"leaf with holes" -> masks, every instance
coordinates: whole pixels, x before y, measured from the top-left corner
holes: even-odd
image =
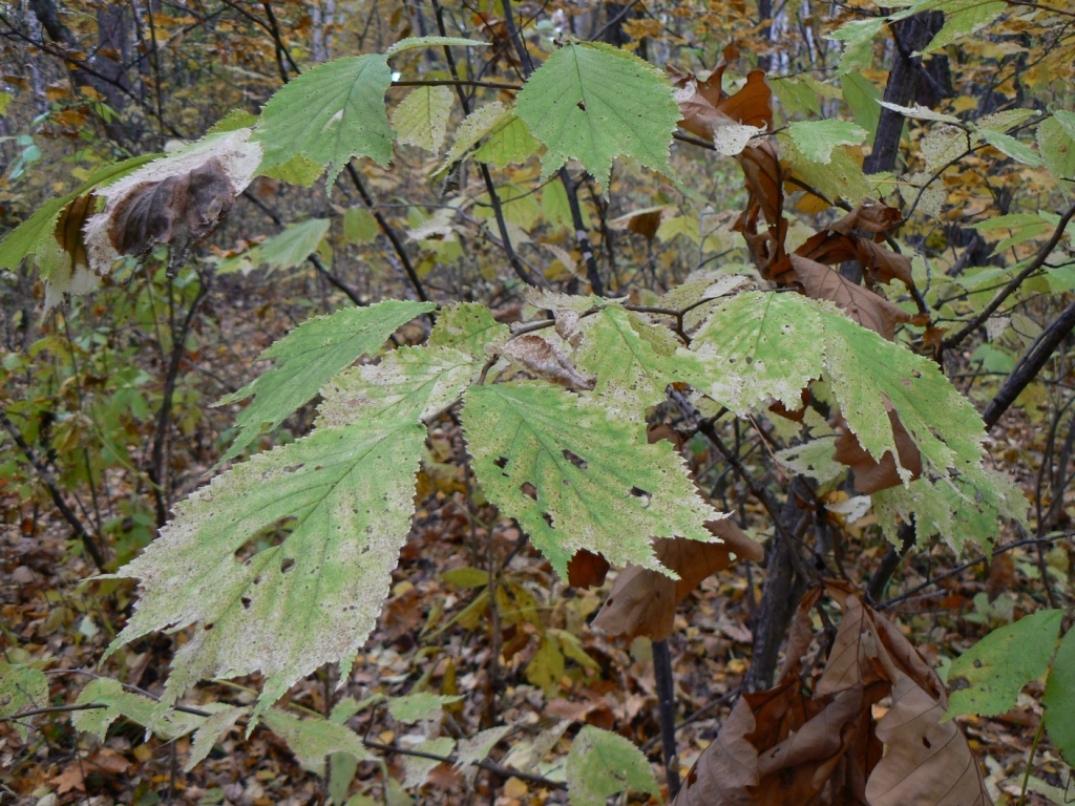
[[[190,640],[177,651],[163,701],[170,705],[198,680],[261,673],[266,678],[254,718],[298,679],[328,662],[340,662],[345,670],[375,624],[414,511],[414,484],[426,432],[423,426],[393,417],[363,419],[341,428],[320,427],[303,440],[258,456],[223,473],[176,508],[175,518],[141,556],[120,570],[116,576],[140,578],[142,588],[137,610],[109,651],[153,631],[174,631],[192,626]]]
[[[570,158],[577,158],[607,193],[612,161],[620,155],[635,158],[644,166],[672,177],[673,171],[669,162],[669,146],[680,115],[671,87],[664,75],[643,60],[627,52],[603,44],[580,43],[566,45],[551,56],[531,77],[518,97],[516,113],[548,150],[543,158],[543,175],[546,179]]]
[[[236,423],[240,431],[234,442],[222,458],[221,463],[231,460],[255,440],[262,430],[271,430],[315,396],[326,381],[360,357],[378,350],[394,330],[411,319],[434,308],[432,303],[388,300],[366,308],[345,308],[329,316],[310,319],[260,354],[259,360],[275,359],[275,365],[243,388],[221,399],[218,406],[254,397],[252,403],[238,415]]]
[[[530,382],[470,387],[466,395],[462,418],[469,451],[474,458],[474,472],[487,495],[508,516],[516,518],[561,576],[566,578],[568,562],[579,548],[601,553],[613,564],[632,563],[669,574],[655,557],[649,538],[678,536],[705,541],[713,539],[703,525],[718,515],[697,496],[682,460],[668,444],[648,445],[642,425],[624,422],[596,404],[545,383]],[[634,458],[630,463],[622,460],[627,449]]]

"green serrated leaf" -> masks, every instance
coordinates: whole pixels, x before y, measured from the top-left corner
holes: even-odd
[[[254,441],[263,429],[271,430],[315,396],[326,381],[361,356],[374,353],[381,347],[394,330],[411,319],[434,308],[432,303],[388,300],[365,308],[346,308],[328,316],[311,318],[261,354],[259,360],[275,359],[275,366],[238,391],[221,399],[217,405],[232,403],[253,396],[254,400],[238,415],[236,422],[241,431],[220,462],[228,462]]]
[[[441,310],[429,338],[429,344],[433,346],[442,346],[457,349],[470,355],[477,360],[484,361],[487,355],[486,349],[487,345],[494,350],[501,346],[511,335],[508,326],[497,322],[489,308],[478,303],[454,303]]]
[[[847,23],[840,28],[828,34],[827,38],[846,43],[840,62],[839,74],[843,75],[853,71],[859,71],[873,67],[873,44],[885,24],[883,16],[871,19],[857,20]]]
[[[605,305],[596,313],[581,320],[582,343],[573,355],[576,366],[596,376],[595,393],[613,416],[636,420],[644,419],[646,408],[664,400],[666,387],[677,380],[688,381],[702,373],[702,366],[692,354],[681,346],[670,330],[650,323],[641,316],[614,305]]]
[[[279,165],[267,168],[263,165],[259,167],[259,175],[277,179],[287,183],[307,187],[311,187],[324,172],[324,166],[302,154],[296,154],[289,159]]]
[[[669,573],[653,554],[650,537],[679,537],[707,541],[712,538],[702,524],[717,514],[696,495],[681,458],[667,445],[647,445],[643,427],[614,418],[605,410],[562,389],[538,382],[471,387],[466,394],[462,421],[475,472],[486,494],[507,515],[515,518],[562,576],[566,576],[567,563],[578,549],[602,553],[613,564],[633,563],[663,573]],[[625,464],[621,457],[630,449],[633,461]]]
[[[406,50],[427,47],[449,47],[453,46],[468,47],[488,47],[489,43],[477,40],[459,37],[427,36],[423,37],[406,38],[392,45],[386,52],[389,57]]]
[[[515,116],[510,108],[499,102],[493,102],[472,111],[459,126],[452,146],[444,160],[435,173],[442,173],[499,125],[504,125]]]
[[[317,66],[299,76],[276,92],[264,107],[254,135],[264,148],[261,171],[283,165],[299,154],[328,170],[327,182],[330,186],[344,166],[354,157],[369,156],[384,167],[391,160],[393,131],[388,123],[384,98],[392,80],[386,54],[368,54],[338,59]]]
[[[284,230],[261,243],[240,254],[222,261],[218,267],[218,272],[225,273],[240,271],[245,274],[261,266],[266,266],[270,271],[291,269],[300,265],[312,254],[317,252],[330,226],[330,219],[310,219],[288,225]]]
[[[609,797],[627,791],[636,791],[659,796],[660,788],[648,761],[639,748],[623,736],[586,724],[574,739],[566,763],[566,778],[572,806],[605,806]]]
[[[985,129],[1004,132],[1037,116],[1039,113],[1036,109],[1017,108],[994,113],[982,117],[974,122],[974,127],[980,130]]]
[[[285,740],[303,768],[320,776],[326,776],[326,758],[335,753],[346,753],[361,761],[371,761],[376,760],[365,747],[361,737],[345,726],[336,724],[322,718],[314,717],[302,719],[285,712],[273,709],[263,713],[262,721],[274,732]]]
[[[547,178],[571,158],[577,158],[607,193],[613,158],[622,155],[636,159],[644,166],[671,176],[673,171],[669,162],[669,146],[680,115],[672,88],[663,74],[637,56],[604,44],[581,43],[567,45],[552,55],[530,78],[517,99],[516,113],[547,148],[543,161],[543,177]]]
[[[387,705],[390,715],[395,719],[402,722],[412,723],[424,720],[436,719],[440,717],[443,706],[461,701],[464,697],[458,696],[437,695],[426,691],[414,694],[392,698],[387,701]]]
[[[194,733],[190,757],[184,765],[183,771],[190,772],[207,757],[220,737],[230,731],[238,721],[249,713],[249,707],[231,707],[218,702],[202,708],[216,711],[206,718]]]
[[[1063,127],[1072,138],[1075,138],[1075,111],[1063,110],[1054,110],[1052,114],[1053,118]]]
[[[162,738],[170,740],[191,732],[205,721],[205,717],[172,710],[165,704],[126,690],[119,681],[108,678],[97,678],[90,681],[76,700],[77,705],[97,704],[101,707],[78,711],[72,716],[72,722],[77,730],[93,733],[99,740],[103,741],[109,726],[118,718],[123,717],[152,731]]]
[[[788,133],[801,154],[811,161],[827,165],[831,161],[833,149],[839,146],[860,144],[867,135],[867,131],[855,123],[834,119],[816,121],[800,122],[789,124]]]
[[[819,115],[821,111],[820,99],[814,88],[800,78],[782,77],[773,79],[767,79],[774,95],[780,104],[786,111],[787,115]]]
[[[10,664],[0,660],[0,718],[7,717],[25,710],[43,707],[48,703],[48,681],[38,662],[23,664]],[[8,724],[12,724],[24,743],[28,738],[28,725],[23,721],[15,721]]]
[[[392,124],[398,135],[399,143],[416,146],[438,154],[446,138],[447,124],[453,102],[454,94],[450,87],[444,86],[428,86],[415,89],[399,104],[393,115]]]
[[[424,785],[430,772],[442,762],[435,758],[425,758],[418,756],[409,756],[404,761],[405,777],[403,784],[404,788],[412,788]],[[415,746],[414,750],[444,757],[450,756],[455,746],[455,740],[446,736],[424,741]]]
[[[1075,629],[1069,629],[1061,641],[1053,660],[1053,664],[1042,701],[1045,708],[1044,720],[1046,729],[1053,744],[1069,764],[1075,764],[1075,721],[1071,716],[1075,711]]]
[[[426,434],[423,426],[394,420],[365,419],[342,429],[320,428],[298,442],[259,455],[221,475],[177,507],[175,518],[148,549],[115,576],[141,578],[143,586],[137,611],[108,651],[153,631],[174,631],[193,625],[191,639],[177,651],[163,700],[168,705],[200,679],[241,676],[259,671],[266,677],[254,719],[297,680],[325,663],[339,661],[346,668],[375,624],[414,511],[414,481]],[[288,532],[277,545],[263,538],[271,530]]]
[[[828,164],[819,162],[802,153],[786,131],[777,134],[785,156],[798,177],[830,199],[844,199],[854,205],[863,200],[884,195],[883,188],[890,182],[890,176],[885,174],[873,174],[868,176],[863,172],[860,161],[852,156],[846,147],[838,146],[830,152]]]
[[[459,399],[466,387],[477,375],[481,367],[471,356],[451,348],[431,345],[423,347],[402,347],[388,354],[380,364],[352,368],[338,374],[323,390],[324,401],[319,410],[318,425],[340,428],[364,417],[390,417],[398,421],[415,422],[432,418],[452,405]]]
[[[951,690],[950,705],[944,720],[965,714],[996,716],[1014,707],[1019,693],[1025,685],[1043,675],[1053,654],[1061,625],[1063,610],[1042,610],[1027,616],[1012,624],[994,630],[952,662],[948,675],[948,684]]]
[[[505,168],[509,165],[523,162],[538,151],[540,144],[531,134],[525,122],[512,115],[501,120],[487,132],[487,140],[474,154],[475,159],[501,169]]]
[[[257,121],[257,115],[242,109],[237,108],[232,110],[210,127],[206,132],[207,135],[234,131],[243,128],[248,128],[254,126]]]

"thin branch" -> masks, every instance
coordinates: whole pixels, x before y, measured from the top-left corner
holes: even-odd
[[[463,87],[479,87],[512,91],[519,91],[523,90],[523,85],[511,83],[479,80],[470,80],[454,78],[450,79],[400,80],[391,82],[392,87],[452,86]]]
[[[37,456],[20,431],[9,418],[6,412],[0,408],[0,425],[6,430],[45,485],[55,505],[80,540],[99,571],[105,572],[106,560],[100,547],[74,511],[68,505],[61,494],[59,485],[46,466]]]
[[[1020,272],[1009,283],[975,318],[956,334],[942,342],[942,349],[950,349],[957,346],[982,325],[1024,281],[1042,266],[1065,234],[1066,227],[1075,215],[1075,203],[1062,216],[1049,240],[1041,248],[1033,260]]]

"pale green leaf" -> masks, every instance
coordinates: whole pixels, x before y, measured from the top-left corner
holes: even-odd
[[[488,307],[477,303],[454,303],[441,310],[428,341],[429,345],[449,347],[460,350],[483,362],[487,357],[486,346],[494,350],[503,344],[510,336],[510,330],[507,326],[496,321]]]
[[[405,788],[421,787],[425,782],[430,772],[442,762],[437,759],[425,758],[418,756],[406,756],[404,762],[405,778],[403,784]],[[416,745],[414,750],[444,757],[450,756],[455,746],[455,740],[449,737],[441,737],[427,740]]]
[[[845,43],[845,49],[841,57],[839,71],[841,75],[874,67],[873,50],[873,43],[885,25],[884,17],[862,20],[855,20],[847,23],[840,28],[828,34],[827,38]]]
[[[777,134],[785,156],[792,167],[796,176],[826,196],[829,200],[843,199],[854,205],[864,200],[884,195],[883,189],[891,182],[888,174],[873,174],[868,176],[863,172],[860,160],[852,156],[845,147],[838,146],[832,150],[828,164],[815,161],[801,152],[786,131]]]
[[[712,130],[714,150],[724,156],[734,156],[740,154],[747,146],[753,138],[764,133],[764,128],[732,123],[714,126]]]
[[[923,54],[932,53],[991,23],[1008,10],[1008,4],[1002,0],[935,0],[919,8],[924,11],[926,7],[943,9],[945,13],[945,24],[926,47],[922,50]],[[902,16],[907,16],[907,11],[898,15],[894,15],[893,19]]]
[[[679,343],[671,331],[646,321],[644,317],[614,305],[604,305],[597,313],[581,320],[582,343],[572,356],[579,368],[596,376],[595,393],[613,416],[637,420],[643,420],[646,408],[664,400],[666,387],[677,380],[689,380],[702,372],[701,363]]]
[[[387,705],[390,715],[398,721],[409,723],[440,718],[443,706],[462,701],[462,696],[437,695],[429,692],[421,692],[414,694],[392,698],[387,701]]]
[[[1027,145],[1013,137],[998,131],[984,129],[976,132],[982,139],[1004,154],[1021,163],[1033,167],[1041,166],[1042,162],[1038,154]]]
[[[648,761],[639,748],[627,739],[613,732],[586,725],[573,740],[566,764],[566,777],[572,806],[605,806],[609,797],[627,791],[643,792],[659,796],[660,788]]]
[[[372,243],[380,232],[380,226],[372,212],[367,209],[358,207],[350,207],[345,211],[343,226],[345,238],[352,243],[361,244],[367,244]]]
[[[99,740],[103,741],[109,726],[118,718],[123,717],[152,731],[162,738],[170,740],[191,732],[205,721],[205,717],[172,710],[162,704],[143,695],[127,691],[118,680],[103,677],[91,680],[82,691],[76,701],[78,705],[96,704],[102,707],[77,711],[72,717],[72,723],[77,730],[93,733]]]
[[[1055,180],[1075,182],[1075,133],[1069,131],[1056,117],[1049,117],[1038,126],[1036,134],[1038,146],[1045,165]]]
[[[453,46],[468,47],[488,47],[489,43],[477,40],[459,37],[429,36],[406,38],[396,43],[389,48],[386,53],[390,57],[400,52],[411,49],[429,47],[449,47]]]
[[[1044,721],[1050,740],[1069,764],[1075,764],[1075,719],[1071,718],[1075,711],[1075,629],[1069,629],[1061,641],[1053,661],[1053,666],[1047,682],[1042,702],[1045,707]]]
[[[791,123],[788,128],[788,134],[795,143],[797,148],[807,159],[826,165],[830,163],[833,149],[839,146],[860,144],[867,135],[867,131],[855,123],[834,119]]]
[[[557,691],[563,679],[566,669],[565,658],[559,647],[558,643],[546,632],[540,639],[537,651],[533,655],[527,665],[525,672],[527,681],[545,692],[546,696],[551,698]]]
[[[25,710],[44,707],[48,702],[48,685],[47,678],[37,662],[25,664],[10,664],[0,660],[0,718],[7,717]],[[14,721],[7,724],[12,724],[24,743],[28,734],[28,726],[25,721]]]
[[[1075,111],[1061,110],[1054,110],[1052,115],[1063,127],[1067,132],[1070,137],[1075,138]]]
[[[238,720],[249,713],[249,707],[232,707],[219,703],[214,703],[202,708],[214,711],[196,730],[194,734],[190,756],[183,768],[185,772],[189,772],[209,755],[217,741],[235,726]]]
[[[253,396],[254,400],[238,416],[236,422],[240,432],[222,459],[222,463],[233,458],[254,441],[262,430],[271,430],[315,396],[326,381],[361,356],[374,353],[381,347],[394,330],[411,319],[434,308],[432,303],[388,300],[365,308],[345,308],[331,315],[310,319],[260,354],[259,360],[275,360],[275,365],[240,390],[221,399],[217,405],[232,403]]]
[[[957,117],[943,113],[939,113],[917,104],[911,107],[902,106],[891,102],[881,101],[880,105],[886,108],[899,113],[909,118],[942,122],[956,125],[960,125],[961,121]]]
[[[365,747],[361,737],[345,726],[317,717],[302,719],[282,711],[274,709],[263,713],[262,721],[275,733],[284,739],[303,768],[322,777],[326,774],[326,760],[331,754],[345,753],[361,761],[371,761],[375,760]]]
[[[324,166],[299,152],[281,164],[267,168],[263,166],[259,171],[260,175],[278,179],[284,182],[305,187],[311,187],[324,172]]]
[[[650,538],[676,536],[705,541],[712,539],[702,524],[718,515],[697,496],[681,458],[666,444],[647,445],[643,426],[614,418],[605,410],[562,389],[541,383],[474,386],[467,392],[462,419],[475,473],[486,494],[506,515],[517,519],[535,546],[547,556],[561,576],[566,576],[567,563],[578,549],[602,553],[612,564],[632,563],[667,574],[668,570],[654,556]],[[633,456],[631,463],[622,461],[626,450]]]
[[[427,86],[415,89],[399,104],[393,115],[392,124],[398,135],[399,143],[416,146],[438,154],[446,137],[447,125],[454,97],[453,91],[448,86]]]
[[[375,624],[414,511],[414,483],[426,429],[402,420],[362,419],[342,429],[320,428],[298,442],[258,455],[224,473],[176,507],[176,516],[144,553],[116,575],[141,578],[142,592],[135,614],[108,651],[150,632],[192,628],[189,641],[176,652],[164,699],[170,704],[198,680],[261,673],[266,678],[255,715],[281,696],[293,682],[328,662],[340,661],[346,669]]]
[[[472,737],[460,740],[458,744],[456,766],[460,768],[475,764],[486,759],[496,744],[515,728],[511,725],[505,725],[484,730]]]
[[[882,97],[881,91],[875,85],[859,72],[849,72],[841,76],[841,85],[843,92],[843,97],[849,108],[856,123],[866,129],[870,138],[875,137],[880,117],[880,109],[879,102]]]
[[[391,83],[391,73],[385,54],[367,54],[339,59],[319,65],[297,77],[274,94],[263,108],[261,121],[255,130],[257,140],[263,144],[264,155],[261,167],[263,171],[286,163],[297,155],[302,155],[328,170],[327,180],[329,185],[353,157],[368,156],[386,167],[392,156],[393,131],[388,124],[384,96]]]
[[[402,347],[388,354],[380,364],[350,368],[340,373],[328,383],[322,391],[324,401],[319,410],[317,425],[340,427],[365,417],[390,417],[398,421],[415,422],[431,419],[451,406],[459,399],[468,384],[478,376],[481,366],[473,357],[452,348],[431,345],[420,347]]]
[[[577,158],[607,193],[613,158],[622,155],[632,157],[644,166],[671,176],[673,172],[669,160],[669,148],[680,114],[671,86],[661,72],[633,54],[603,44],[579,43],[564,46],[535,71],[518,97],[516,113],[547,148],[543,161],[543,176],[547,178],[570,158]]]
[[[847,466],[834,461],[835,439],[816,439],[778,451],[774,454],[774,458],[784,467],[796,473],[811,477],[823,485],[835,480],[847,472]]]
[[[921,142],[921,152],[925,159],[927,172],[933,174],[962,157],[970,149],[971,145],[967,132],[959,126],[951,125],[944,125],[931,129],[923,138]]]
[[[290,269],[299,266],[312,254],[316,253],[329,228],[330,220],[316,218],[288,225],[284,230],[246,251],[221,262],[218,267],[218,272],[226,273],[238,270],[245,274],[261,266],[267,266],[269,271]]]
[[[1025,685],[1043,675],[1053,654],[1064,611],[1054,609],[1039,611],[991,632],[952,662],[947,681],[951,690],[950,703],[945,719],[966,714],[994,717],[1015,707],[1018,695]]]
[[[479,142],[482,138],[487,136],[499,126],[505,125],[514,118],[512,109],[499,102],[492,102],[471,112],[459,126],[452,146],[436,173],[443,172]]]
[[[1037,116],[1039,112],[1033,109],[1017,108],[993,113],[982,117],[974,121],[975,128],[979,130],[987,129],[1000,132],[1005,132]]]
[[[513,164],[523,162],[538,151],[540,144],[532,135],[524,122],[512,115],[501,120],[487,132],[487,140],[474,154],[475,159],[501,169]]]

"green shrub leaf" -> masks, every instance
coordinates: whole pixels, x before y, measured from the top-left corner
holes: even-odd
[[[660,795],[660,789],[649,763],[644,754],[629,740],[612,732],[588,725],[574,738],[566,763],[566,778],[572,806],[605,806],[609,797],[627,791],[644,792],[651,795]]]
[[[957,658],[951,665],[947,683],[952,692],[946,719],[965,714],[995,716],[1013,708],[1019,693],[1025,685],[1043,675],[1053,654],[1064,611],[1053,609],[1031,614],[1012,624],[994,630]]]
[[[698,497],[681,458],[666,444],[648,445],[643,426],[615,418],[603,409],[560,388],[541,383],[517,383],[470,387],[466,395],[462,421],[476,476],[489,498],[516,520],[564,578],[568,562],[579,548],[601,553],[613,564],[633,563],[663,573],[670,573],[654,557],[650,538],[678,536],[710,542],[712,537],[702,524],[718,515]],[[635,457],[630,463],[622,460],[626,449]]]
[[[1043,698],[1045,709],[1044,720],[1050,739],[1068,763],[1075,766],[1075,719],[1071,719],[1075,711],[1075,629],[1069,629],[1061,641],[1056,653]]]
[[[238,415],[236,423],[240,431],[234,442],[222,458],[221,463],[231,460],[255,440],[262,430],[271,430],[317,394],[325,382],[360,357],[377,351],[396,328],[413,318],[434,308],[432,303],[388,300],[365,308],[345,308],[331,315],[310,319],[260,354],[259,360],[275,360],[275,365],[243,388],[221,399],[217,405],[232,403],[254,396],[252,403]]]
[[[297,155],[302,155],[328,170],[327,180],[330,185],[349,160],[357,156],[368,156],[385,167],[392,157],[392,141],[394,134],[388,122],[384,98],[392,80],[386,54],[367,54],[362,56],[342,58],[322,64],[302,74],[275,93],[265,105],[260,122],[255,132],[264,149],[261,171],[285,164]]]
[[[543,159],[543,175],[546,179],[570,158],[577,158],[607,192],[612,162],[617,155],[631,156],[645,166],[670,176],[674,173],[668,160],[671,136],[681,115],[671,87],[662,74],[643,60],[627,52],[602,44],[568,44],[550,57],[530,78],[517,100],[517,114],[548,149]]]

